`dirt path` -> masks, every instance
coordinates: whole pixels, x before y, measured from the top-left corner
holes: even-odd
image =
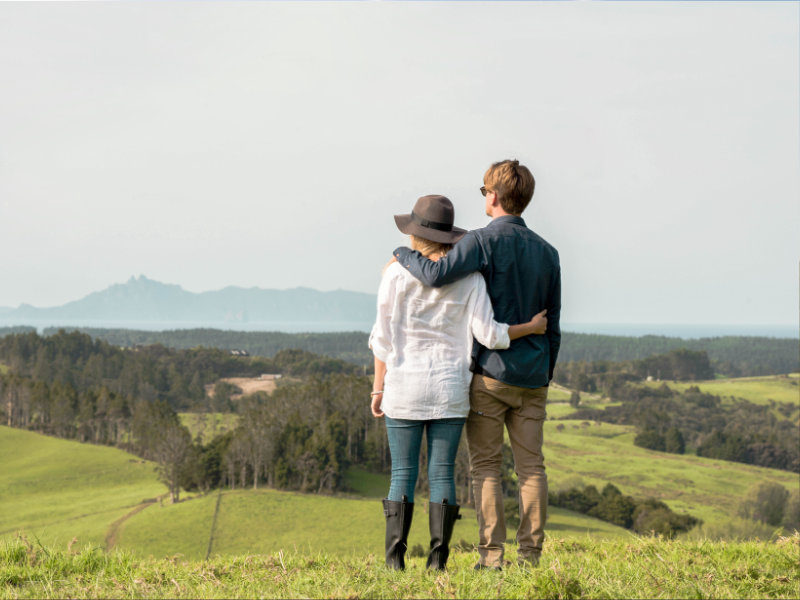
[[[124,522],[136,514],[167,496],[169,494],[163,494],[163,495],[151,500],[144,502],[111,524],[105,538],[106,551],[110,551],[116,545],[121,527]]]

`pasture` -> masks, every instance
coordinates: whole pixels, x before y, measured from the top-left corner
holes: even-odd
[[[320,552],[354,556],[365,552],[380,553],[384,534],[384,518],[380,498],[361,499],[323,496],[268,489],[255,490],[249,489],[216,493],[172,505],[154,506],[128,519],[116,547],[139,555],[166,556],[178,554],[186,558],[203,559],[211,545],[211,555],[228,556],[293,551],[309,554]],[[549,535],[565,537],[583,537],[589,534],[602,538],[631,537],[630,533],[613,525],[565,510],[551,508],[548,527]],[[426,548],[429,542],[426,498],[417,498],[409,542],[410,548],[416,544]],[[478,539],[475,511],[464,507],[462,520],[457,521],[453,537],[454,543],[463,540],[470,546]]]
[[[363,497],[310,495],[266,489],[225,490],[204,496],[183,496],[185,500],[174,505],[156,500],[167,491],[156,479],[153,465],[113,448],[76,443],[0,426],[0,451],[9,467],[0,472],[0,539],[11,540],[19,530],[45,545],[65,545],[76,536],[78,544],[124,550],[138,557],[180,555],[188,559],[203,559],[210,549],[212,557],[298,551],[308,556],[320,552],[346,556],[380,552],[384,527],[380,499],[388,488],[388,477],[351,469],[347,481],[352,490]],[[763,481],[775,481],[790,489],[798,483],[796,474],[692,456],[660,453],[632,446],[632,427],[574,421],[546,421],[545,442],[546,462],[552,490],[582,484],[604,485],[610,481],[628,495],[658,497],[679,513],[685,511],[710,523],[725,524],[735,512],[739,499],[750,486]],[[546,534],[553,539],[634,539],[633,534],[604,522],[552,507]],[[418,499],[409,545],[428,545],[425,498]],[[464,518],[457,523],[454,539],[470,545],[478,538],[474,510],[464,509]]]
[[[789,403],[800,407],[800,372],[786,375],[778,375],[755,377],[721,379],[693,382],[683,382],[667,381],[646,383],[652,387],[658,387],[663,384],[681,392],[693,386],[697,386],[702,392],[718,396],[724,399],[733,397],[747,400],[756,404],[769,404],[771,400],[780,403]]]
[[[48,543],[65,543],[77,536],[81,542],[103,547],[111,524],[144,503],[165,493],[166,489],[156,478],[153,465],[118,449],[53,438],[0,425],[0,454],[3,458],[3,467],[0,471],[0,538],[8,538],[21,529]]]
[[[578,482],[595,485],[599,489],[610,481],[624,493],[635,496],[651,496],[666,502],[675,512],[686,512],[702,519],[707,523],[724,522],[735,512],[740,499],[751,486],[763,482],[779,483],[790,490],[797,489],[798,474],[739,463],[704,458],[693,455],[678,455],[645,449],[633,445],[634,427],[576,420],[549,421],[545,423],[545,461],[551,488],[571,487]]]
[[[231,413],[193,413],[187,412],[178,414],[181,424],[188,429],[193,439],[197,439],[198,435],[205,445],[218,435],[223,434],[236,428],[239,420],[239,415]]]

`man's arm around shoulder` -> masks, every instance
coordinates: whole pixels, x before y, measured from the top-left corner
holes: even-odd
[[[400,265],[408,270],[411,274],[425,285],[434,287],[438,287],[458,280],[475,271],[481,271],[486,264],[483,253],[477,234],[471,230],[458,242],[448,254],[437,261],[432,261],[423,256],[418,252],[406,247],[398,247],[393,253]]]

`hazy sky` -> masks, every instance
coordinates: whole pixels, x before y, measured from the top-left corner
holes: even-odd
[[[0,306],[61,304],[139,274],[199,292],[232,285],[282,289],[299,286],[376,292],[382,265],[405,239],[395,228],[392,214],[409,211],[418,196],[439,192],[454,200],[457,224],[471,229],[487,224],[478,188],[491,161],[515,157],[530,167],[538,181],[533,203],[523,215],[530,226],[559,249],[562,263],[564,319],[571,322],[718,323],[797,323],[800,241],[799,3],[515,2],[228,2],[0,3]]]

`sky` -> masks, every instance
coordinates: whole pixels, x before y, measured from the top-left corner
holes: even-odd
[[[186,2],[0,3],[0,307],[59,305],[139,275],[199,292],[230,286],[284,289],[300,286],[376,293],[382,268],[395,247],[408,241],[394,226],[393,214],[408,213],[419,196],[435,193],[449,196],[456,208],[456,225],[470,229],[488,224],[478,187],[491,162],[515,157],[532,170],[538,186],[523,219],[559,250],[562,268],[562,320],[579,323],[798,324],[800,243],[800,4],[793,2]]]

